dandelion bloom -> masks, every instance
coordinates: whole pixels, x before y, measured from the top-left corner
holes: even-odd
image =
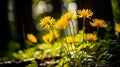
[[[93,19],[93,23],[91,22],[90,21],[91,26],[96,27],[100,27],[104,28],[108,26],[107,25],[105,21],[100,19]]]
[[[81,9],[83,10],[78,10],[77,13],[79,18],[90,18],[93,14],[93,12],[89,9]]]
[[[68,19],[68,21],[72,19],[74,14],[73,12],[68,12],[64,14],[61,18],[66,18],[67,21]]]
[[[44,27],[45,28],[49,28],[51,26],[49,25],[53,25],[52,24],[55,20],[55,19],[49,16],[48,16],[44,17],[44,18],[40,20],[40,26]]]
[[[59,33],[55,30],[51,31],[50,30],[50,35],[51,35],[56,38],[60,37],[59,36]]]
[[[69,23],[65,18],[59,20],[58,21],[55,25],[55,27],[59,29],[63,29],[67,27]]]
[[[35,43],[37,43],[37,38],[32,34],[28,33],[27,35],[27,39],[32,42]]]
[[[53,36],[49,34],[48,34],[44,36],[43,35],[43,39],[45,43],[49,43],[53,40]]]
[[[96,35],[92,34],[93,33],[90,33],[86,34],[86,36],[87,40],[94,41],[98,40],[97,39]]]
[[[65,39],[67,43],[74,43],[75,41],[72,36],[67,36]]]
[[[115,32],[120,32],[120,24],[116,23],[115,26]]]

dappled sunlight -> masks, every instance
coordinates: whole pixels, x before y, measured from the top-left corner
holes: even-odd
[[[27,1],[23,0],[1,0],[0,5],[1,8],[0,13],[0,40],[0,67],[12,66],[17,67],[71,67],[105,67],[103,66],[119,67],[120,53],[119,55],[120,49],[120,23],[119,14],[120,16],[119,9],[119,0],[89,0],[87,1],[81,0],[31,0]]]

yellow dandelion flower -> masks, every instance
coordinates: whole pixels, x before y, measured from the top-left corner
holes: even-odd
[[[91,26],[96,27],[100,27],[104,28],[108,26],[107,25],[105,21],[100,19],[93,19],[93,23],[91,22],[90,21]]]
[[[66,18],[68,21],[72,19],[74,14],[73,12],[68,12],[64,14],[61,18]]]
[[[78,10],[77,13],[79,18],[90,18],[93,14],[93,12],[89,9],[81,9],[83,10]]]
[[[60,36],[58,32],[55,30],[51,31],[50,30],[50,35],[51,35],[56,38],[58,38]]]
[[[66,37],[65,38],[66,42],[69,43],[74,43],[75,41],[72,36],[68,36]]]
[[[116,23],[115,26],[115,32],[120,32],[120,24]]]
[[[49,34],[48,34],[44,36],[43,35],[43,39],[45,43],[49,43],[53,40],[53,36]]]
[[[98,40],[97,39],[96,35],[92,34],[93,33],[90,33],[86,34],[86,36],[87,40],[94,41]]]
[[[48,16],[44,17],[44,18],[40,20],[40,26],[44,27],[45,28],[49,28],[51,26],[49,25],[53,25],[52,24],[55,20],[55,19],[49,16]]]
[[[67,27],[69,23],[66,19],[62,18],[64,19],[57,20],[59,21],[55,24],[55,27],[59,29],[63,29]]]
[[[27,35],[27,39],[32,42],[35,43],[37,43],[37,38],[32,34],[28,33]]]

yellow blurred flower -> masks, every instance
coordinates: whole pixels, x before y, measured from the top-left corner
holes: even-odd
[[[45,43],[50,43],[53,39],[53,35],[49,34],[48,34],[44,36],[43,35],[43,39]]]
[[[55,20],[55,19],[49,16],[48,16],[44,17],[44,18],[40,20],[40,26],[44,27],[45,28],[49,28],[51,26],[49,25],[53,25],[52,24]]]
[[[72,36],[69,36],[65,37],[65,39],[67,42],[68,43],[74,43],[75,41]]]
[[[55,30],[51,31],[50,30],[50,35],[51,35],[56,38],[58,38],[60,36],[58,32]]]
[[[93,14],[93,12],[89,9],[81,9],[83,10],[78,10],[77,13],[79,18],[90,18]]]
[[[67,27],[69,23],[65,18],[59,20],[58,21],[55,25],[55,27],[59,29],[63,29]]]
[[[115,32],[120,32],[120,24],[116,23],[115,26]]]
[[[28,33],[27,35],[27,39],[32,42],[35,43],[37,43],[37,38],[32,34]]]
[[[95,35],[91,33],[87,33],[86,36],[87,40],[94,41],[98,40],[97,39],[96,35]]]
[[[100,19],[93,19],[93,23],[91,22],[90,21],[91,26],[96,27],[103,27],[103,28],[107,27],[107,25],[105,21]]]
[[[68,12],[64,14],[61,18],[66,18],[67,21],[68,19],[68,21],[72,19],[74,14],[73,12]]]

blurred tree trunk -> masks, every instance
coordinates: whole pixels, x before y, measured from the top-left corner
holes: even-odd
[[[94,13],[92,17],[92,18],[96,18],[106,20],[104,21],[109,22],[110,20],[110,24],[112,27],[112,29],[110,33],[113,34],[114,34],[114,27],[113,14],[112,9],[111,0],[76,0],[77,6],[78,4],[78,9],[91,9]],[[86,27],[87,27],[86,31],[89,32],[93,31],[92,27],[90,27],[88,22],[86,22]],[[78,24],[78,29],[80,30],[82,27],[82,22],[81,24],[82,20],[80,19],[78,19],[79,23]],[[105,33],[104,32],[103,28],[102,31],[101,29],[99,33],[101,34]]]
[[[114,22],[119,23],[120,23],[120,0],[111,0],[112,4],[112,8],[114,17]]]
[[[8,0],[0,0],[0,51],[3,51],[7,49],[7,44],[9,43],[10,35],[10,30],[8,20],[8,10],[7,6]]]
[[[120,66],[120,62],[117,61],[120,61],[120,48],[119,50],[120,46],[120,39],[118,39],[118,44],[109,45],[111,46],[111,48],[109,52],[114,55],[113,57],[108,60],[112,63],[115,63],[114,66],[115,67],[119,66],[118,67]],[[114,17],[114,22],[116,23],[120,23],[120,0],[111,0],[113,13]],[[120,36],[120,33],[119,34]],[[117,62],[117,63],[116,64],[116,62]]]
[[[15,13],[15,17],[16,21],[15,19],[17,26],[17,28],[18,40],[20,43],[22,48],[25,48],[26,47],[25,42],[26,35],[27,33],[31,33],[35,34],[36,30],[36,29],[33,22],[32,11],[32,0],[14,0],[14,7]]]

